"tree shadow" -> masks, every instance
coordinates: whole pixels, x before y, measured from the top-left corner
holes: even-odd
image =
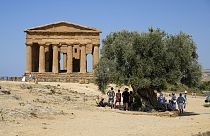
[[[193,112],[185,112],[181,114],[178,115],[181,116],[191,116],[200,115],[200,114]]]
[[[202,133],[200,132],[197,134],[191,136],[210,136],[210,131],[206,131],[208,132],[204,132]]]

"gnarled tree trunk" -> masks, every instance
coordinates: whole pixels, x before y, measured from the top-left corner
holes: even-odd
[[[153,89],[149,88],[145,88],[141,89],[137,86],[132,85],[133,90],[135,94],[135,97],[139,98],[140,96],[141,100],[141,103],[138,105],[141,105],[140,110],[143,111],[147,111],[158,110],[162,109],[160,105],[157,100],[157,93],[155,93]]]

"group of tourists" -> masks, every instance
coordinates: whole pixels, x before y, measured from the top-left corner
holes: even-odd
[[[107,92],[108,98],[108,103],[104,102],[104,98],[103,97],[99,103],[99,106],[104,107],[107,105],[108,105],[112,108],[117,108],[117,106],[119,110],[121,107],[121,98],[123,98],[123,110],[130,110],[130,108],[132,104],[134,101],[134,99],[132,91],[130,91],[130,93],[128,88],[125,88],[122,94],[120,90],[116,91],[118,92],[116,94],[113,87],[111,87],[111,89]]]
[[[37,82],[36,78],[33,77],[32,73],[30,73],[27,81],[32,82],[34,81],[36,83]],[[26,82],[26,74],[24,74],[21,81],[24,82]]]
[[[184,95],[181,93],[180,93],[178,98],[176,98],[176,94],[173,92],[170,99],[169,100],[168,104],[167,101],[162,93],[161,92],[158,98],[158,102],[167,110],[176,110],[176,104],[178,105],[178,109],[180,114],[183,113],[185,108],[186,108],[187,96],[187,90],[186,92],[185,90]]]
[[[106,102],[104,102],[104,98],[101,98],[100,103],[99,101],[98,106],[102,107],[109,106],[110,106],[112,110],[112,108],[116,108],[121,109],[121,100],[123,97],[123,110],[131,110],[134,103],[134,98],[133,93],[131,90],[130,93],[128,88],[125,88],[122,94],[120,90],[119,90],[115,93],[114,89],[112,86],[111,88],[107,93],[108,99],[108,103]],[[183,113],[185,108],[186,108],[187,96],[187,91],[185,91],[184,94],[180,93],[178,98],[177,98],[175,93],[173,91],[173,93],[169,95],[171,97],[168,102],[163,94],[164,93],[160,93],[160,94],[157,99],[157,100],[162,107],[163,109],[168,110],[176,110],[176,105],[178,105],[178,109],[180,114],[182,114]]]

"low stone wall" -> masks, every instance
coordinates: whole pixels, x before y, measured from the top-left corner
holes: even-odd
[[[21,81],[22,77],[12,77],[2,76],[4,77],[0,77],[0,81]]]

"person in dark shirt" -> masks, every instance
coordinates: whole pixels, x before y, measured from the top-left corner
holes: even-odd
[[[104,98],[101,98],[101,99],[98,105],[100,107],[105,107],[106,105],[104,102]]]
[[[129,105],[128,103],[129,110],[132,110],[132,104],[134,101],[133,93],[134,92],[130,91],[129,98]]]
[[[125,91],[122,93],[123,101],[124,110],[128,110],[129,96],[128,88],[125,88]]]

